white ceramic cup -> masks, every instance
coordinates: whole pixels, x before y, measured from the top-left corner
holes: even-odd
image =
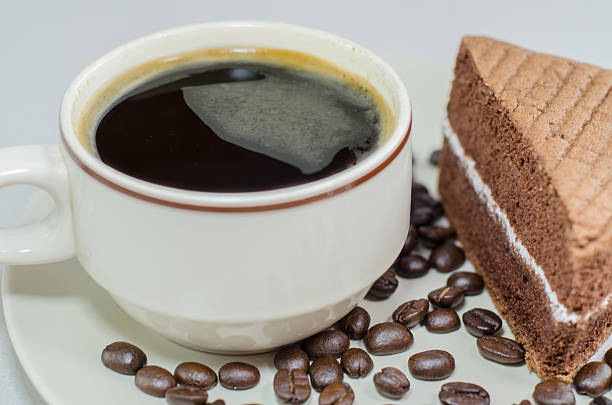
[[[116,302],[135,319],[172,340],[194,348],[223,353],[248,353],[265,351],[300,340],[333,324],[361,300],[375,280],[392,264],[404,242],[409,226],[411,178],[411,149],[408,141],[411,125],[411,105],[404,85],[392,68],[369,51],[349,41],[321,31],[285,24],[261,22],[219,22],[176,28],[146,36],[119,47],[92,63],[70,85],[61,104],[60,124],[62,137],[60,145],[19,146],[0,150],[0,187],[16,184],[32,184],[49,192],[57,204],[53,213],[42,222],[21,228],[0,230],[0,263],[28,264],[62,260],[75,255],[92,278],[112,295]],[[161,186],[131,177],[104,164],[77,141],[76,126],[86,103],[101,87],[127,70],[154,59],[185,52],[220,47],[262,47],[295,50],[322,57],[368,80],[380,93],[392,111],[391,136],[370,155],[344,171],[311,183],[269,191],[242,193],[215,193],[188,191]]]

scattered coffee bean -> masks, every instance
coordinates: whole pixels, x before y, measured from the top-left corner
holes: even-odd
[[[401,252],[400,254],[402,255],[406,255],[412,252],[412,251],[416,246],[418,242],[418,234],[417,229],[414,225],[410,225],[408,234]]]
[[[436,213],[435,209],[428,206],[423,206],[413,205],[411,212],[411,223],[417,226],[421,226],[430,224],[435,221],[436,217]]]
[[[206,405],[208,397],[208,393],[203,389],[195,387],[187,386],[183,386],[181,387],[176,387],[168,389],[165,394],[165,398],[170,405]]]
[[[612,405],[612,400],[602,396],[600,396],[595,398],[588,404],[591,405]]]
[[[293,370],[298,369],[308,373],[310,363],[308,354],[303,350],[296,346],[291,346],[280,350],[275,354],[274,359],[274,363],[277,370],[284,369]]]
[[[339,321],[339,328],[346,333],[349,339],[354,340],[360,340],[364,338],[367,333],[371,319],[369,313],[364,308],[357,306]]]
[[[414,254],[410,254],[399,258],[396,262],[394,269],[398,276],[406,278],[418,278],[424,276],[429,270],[431,266],[428,260],[423,257],[419,255]]]
[[[413,178],[412,187],[412,194],[429,194],[428,190],[423,184],[416,182]]]
[[[386,367],[374,375],[373,380],[377,390],[382,395],[388,398],[395,399],[401,399],[408,391],[410,387],[410,383],[404,373],[398,369],[393,367]]]
[[[217,384],[217,375],[211,368],[203,364],[195,362],[185,362],[178,365],[175,370],[174,376],[178,383],[183,385],[192,386],[207,390],[213,387]]]
[[[465,261],[465,255],[464,251],[453,243],[444,243],[433,250],[430,257],[430,261],[437,270],[444,273],[453,271],[462,265]]]
[[[355,397],[354,392],[348,383],[337,382],[329,385],[324,388],[319,397],[318,401],[319,405],[349,405],[353,404]]]
[[[341,367],[348,376],[352,378],[362,378],[366,376],[370,373],[374,366],[373,361],[367,352],[359,348],[350,348],[342,355],[341,362]]]
[[[490,310],[480,308],[476,308],[465,312],[462,316],[463,322],[467,330],[473,335],[477,337],[480,337],[484,335],[492,335],[499,331],[502,325],[502,321],[499,316]]]
[[[276,395],[283,403],[302,404],[308,400],[311,392],[310,384],[307,373],[300,369],[295,369],[291,370],[285,369],[280,369],[275,375],[273,385],[274,391]]]
[[[485,335],[477,339],[477,346],[480,353],[483,357],[496,362],[504,364],[517,364],[523,362],[525,357],[525,351],[522,345],[514,340],[497,336]]]
[[[439,400],[444,405],[488,405],[490,402],[490,397],[486,390],[476,384],[461,382],[451,382],[443,385],[439,394]]]
[[[413,342],[413,337],[411,332],[403,325],[393,322],[385,322],[374,325],[370,328],[364,340],[365,346],[370,353],[376,355],[386,355],[398,353],[405,351]]]
[[[612,348],[611,348],[609,349],[608,349],[604,356],[604,360],[611,368],[612,366]]]
[[[398,284],[398,281],[394,271],[389,269],[380,277],[376,280],[370,289],[367,295],[368,298],[378,300],[387,298],[393,294],[397,288]]]
[[[425,186],[419,183],[413,182],[412,189],[411,197],[412,207],[419,207],[426,206],[432,208],[442,214],[441,203],[430,195],[429,192]]]
[[[432,291],[428,294],[428,298],[431,303],[436,306],[440,307],[453,308],[457,306],[463,302],[464,294],[462,289],[457,287],[450,286],[446,286]]]
[[[426,245],[434,247],[439,245],[443,243],[447,240],[455,236],[457,232],[451,227],[445,227],[433,225],[426,225],[418,228],[418,234],[422,241],[426,241]]]
[[[222,366],[219,370],[219,381],[224,388],[235,390],[244,390],[249,389],[257,385],[260,379],[260,372],[256,367],[246,363],[240,362],[231,362]]]
[[[461,288],[464,292],[464,294],[470,296],[479,294],[483,291],[484,287],[484,281],[480,275],[476,273],[472,272],[454,272],[447,280],[447,285]]]
[[[451,308],[436,308],[425,317],[424,322],[425,326],[429,332],[436,333],[447,333],[459,329],[460,325],[460,320],[456,311]]]
[[[131,375],[135,375],[140,369],[146,365],[147,358],[144,352],[139,348],[129,343],[119,341],[121,342],[115,342],[105,347],[101,355],[101,360],[104,365],[112,370],[122,374]]]
[[[594,397],[600,396],[608,390],[612,384],[612,369],[606,362],[589,362],[580,369],[574,378],[573,384],[576,390],[579,394],[585,394]]]
[[[334,357],[323,357],[315,360],[312,364],[309,371],[312,387],[316,390],[320,392],[327,386],[333,383],[343,381],[343,372],[341,366]]]
[[[329,356],[334,357],[339,357],[348,349],[350,344],[348,336],[344,332],[336,330],[325,330],[306,339],[302,344],[302,349],[313,359]]]
[[[218,399],[214,401],[209,404],[210,405],[225,405],[225,401],[222,399]]]
[[[575,405],[575,397],[569,385],[558,380],[554,379],[548,379],[537,384],[532,395],[537,405]]]
[[[442,150],[435,150],[431,153],[430,158],[430,163],[433,165],[437,166],[439,163],[442,156]]]
[[[451,354],[442,350],[430,350],[418,353],[411,356],[408,361],[408,367],[413,377],[423,380],[441,380],[449,377],[453,372],[455,368],[455,360]]]
[[[415,299],[402,304],[393,312],[392,316],[393,320],[409,328],[412,328],[422,321],[427,314],[429,309],[429,302],[425,299]]]
[[[177,386],[177,382],[170,372],[158,366],[145,366],[136,373],[135,380],[135,385],[142,391],[150,395],[158,397],[164,397],[167,390],[168,390]]]

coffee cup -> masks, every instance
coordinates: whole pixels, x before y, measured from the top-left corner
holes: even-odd
[[[374,281],[393,263],[408,233],[411,184],[411,149],[408,140],[411,127],[411,105],[405,86],[390,66],[369,51],[349,41],[321,31],[286,24],[262,22],[216,22],[175,28],[146,36],[119,47],[93,62],[76,77],[63,97],[60,115],[61,141],[56,145],[17,146],[0,150],[0,187],[16,184],[29,184],[47,191],[55,201],[54,211],[41,222],[20,228],[0,230],[0,262],[10,264],[36,264],[76,257],[91,277],[114,298],[121,307],[136,320],[176,342],[197,349],[223,353],[252,353],[270,350],[304,338],[332,325],[363,298]],[[380,93],[390,111],[389,136],[366,157],[341,172],[305,184],[264,191],[231,193],[190,191],[155,184],[132,177],[105,164],[78,140],[77,125],[87,105],[105,84],[132,68],[174,54],[221,47],[264,47],[293,50],[321,57],[363,78]]]

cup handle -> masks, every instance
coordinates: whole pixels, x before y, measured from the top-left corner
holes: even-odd
[[[15,228],[0,229],[0,263],[13,264],[32,264],[58,261],[74,256],[75,248],[67,169],[58,145],[32,145],[0,149],[0,189],[10,185],[21,184],[29,184],[43,189],[51,195],[55,202],[55,208],[45,219],[40,222]]]

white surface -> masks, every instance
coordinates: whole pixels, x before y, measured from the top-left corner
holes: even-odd
[[[453,63],[460,36],[466,34],[487,34],[536,49],[612,68],[612,54],[609,39],[612,33],[609,17],[612,13],[612,1],[575,2],[570,0],[538,2],[527,0],[499,3],[483,0],[465,2],[447,1],[341,1],[315,0],[304,2],[238,0],[225,3],[184,0],[175,2],[142,0],[125,1],[109,0],[102,2],[74,1],[5,1],[0,14],[0,46],[2,50],[1,75],[3,95],[0,99],[0,147],[23,144],[57,142],[58,108],[64,90],[75,75],[92,60],[120,44],[144,34],[174,26],[198,22],[231,19],[266,19],[306,25],[326,30],[348,38],[369,48],[387,60],[402,72],[414,102],[415,123],[414,140],[417,162],[425,160],[430,151],[426,139],[430,137],[440,138],[439,124],[446,96],[447,79]],[[16,362],[1,318],[0,327],[0,403],[4,405],[29,405],[40,403]],[[31,189],[14,188],[0,192],[0,225],[14,225]],[[414,77],[424,70],[432,72],[431,77]],[[416,167],[417,179],[421,167]],[[46,331],[36,331],[43,337]]]

